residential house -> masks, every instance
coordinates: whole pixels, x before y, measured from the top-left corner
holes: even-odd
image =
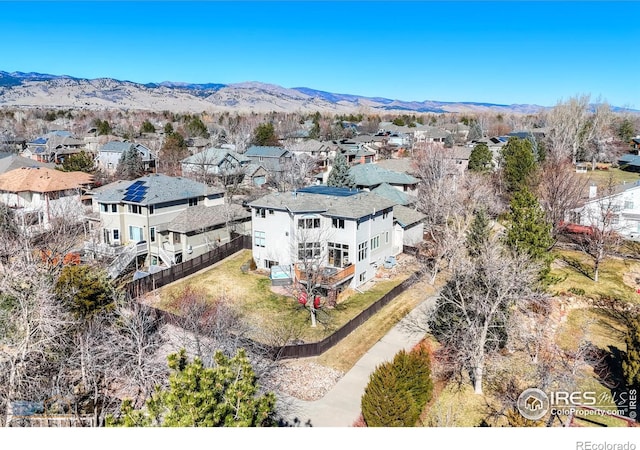
[[[602,226],[606,217],[611,229],[626,238],[640,238],[640,181],[632,184],[626,183],[617,186],[610,192],[599,193],[595,185],[590,185],[588,198],[584,199],[581,206],[570,211],[567,218],[569,222],[585,226]]]
[[[14,153],[10,153],[0,152],[0,174],[5,173],[12,170],[24,167],[45,167],[53,170],[55,168],[55,164],[49,163],[43,163],[30,159],[20,156]]]
[[[21,156],[35,160],[39,162],[62,164],[66,156],[78,153],[83,150],[84,145],[84,141],[75,137],[70,132],[62,130],[55,130],[26,143],[26,148],[21,152]]]
[[[122,154],[133,149],[141,156],[145,172],[152,172],[156,169],[157,154],[142,144],[126,141],[110,141],[100,147],[96,159],[96,164],[108,174],[113,174],[115,173]]]
[[[635,136],[637,137],[632,138],[630,144],[633,149],[637,151],[638,150],[640,150],[640,136]]]
[[[329,165],[329,161],[333,160],[338,149],[338,145],[330,141],[320,141],[313,139],[307,139],[286,144],[286,149],[290,151],[296,157],[305,155],[311,158],[317,162],[317,167],[319,171],[326,170]]]
[[[227,185],[236,183],[244,178],[245,172],[245,167],[251,163],[250,159],[231,150],[219,148],[210,148],[182,160],[182,175],[203,181],[216,179]]]
[[[339,141],[334,141],[334,145],[338,147],[337,151],[340,151],[346,158],[347,162],[351,165],[371,163],[375,161],[376,154],[377,154],[373,147],[368,146],[365,144],[348,139],[343,139]]]
[[[350,172],[354,179],[356,188],[366,190],[372,190],[384,183],[402,191],[412,193],[416,190],[419,180],[409,174],[385,169],[377,164],[360,164],[350,168]]]
[[[248,214],[244,215],[234,206],[225,204],[224,191],[184,177],[170,177],[163,174],[151,174],[132,181],[119,181],[96,189],[93,198],[93,209],[99,213],[102,229],[99,245],[88,243],[87,247],[98,253],[110,253],[110,247],[136,246],[137,256],[145,255],[146,264],[170,266],[199,256],[218,244],[228,242],[230,238],[231,224],[239,231],[243,230],[241,223],[249,221]]]
[[[416,246],[423,241],[424,229],[424,220],[427,216],[414,209],[401,205],[397,205],[393,207],[394,225],[393,248],[393,254],[396,255],[403,251],[403,246]]]
[[[258,268],[267,269],[274,267],[293,266],[298,281],[304,281],[311,265],[323,274],[321,286],[330,293],[348,286],[355,288],[371,280],[387,258],[397,254],[398,246],[394,247],[394,219],[393,214],[394,202],[372,193],[353,189],[322,186],[310,186],[293,192],[273,193],[249,203],[252,213],[253,258]]]
[[[414,196],[409,194],[394,187],[387,183],[382,183],[370,191],[380,196],[388,199],[392,201],[397,205],[407,206],[411,206],[415,204],[418,199]]]
[[[11,133],[7,132],[5,133],[0,133],[0,151],[15,152],[19,152],[23,151],[26,147],[26,140],[23,138],[15,136]]]
[[[254,163],[262,165],[266,169],[268,173],[273,174],[280,173],[286,170],[287,166],[291,161],[293,155],[286,149],[281,147],[263,146],[250,146],[243,155]]]
[[[0,201],[16,211],[21,225],[29,232],[41,231],[51,227],[53,219],[62,217],[81,220],[83,210],[81,202],[82,195],[91,185],[94,179],[91,175],[81,172],[64,172],[46,167],[22,167],[11,170],[0,175]]]

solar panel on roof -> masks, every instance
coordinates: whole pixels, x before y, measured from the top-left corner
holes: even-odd
[[[358,189],[354,189],[326,186],[317,185],[315,186],[310,186],[298,189],[297,192],[326,195],[332,196],[343,197],[348,197],[356,194],[360,191]]]

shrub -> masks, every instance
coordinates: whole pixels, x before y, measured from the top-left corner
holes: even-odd
[[[577,296],[584,296],[586,292],[585,293],[585,289],[572,287],[567,290]]]
[[[431,374],[430,359],[428,349],[424,346],[420,346],[408,353],[403,350],[397,354],[392,362],[387,362],[377,367],[371,376],[361,402],[362,414],[367,427],[399,427],[414,426],[427,403],[432,398],[433,385]]]

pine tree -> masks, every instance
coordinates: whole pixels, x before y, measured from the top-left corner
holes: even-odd
[[[340,187],[355,188],[355,181],[352,174],[350,173],[350,169],[345,156],[342,153],[338,151],[335,158],[333,167],[328,177],[327,182],[327,186]]]
[[[467,136],[467,140],[470,141],[476,141],[483,138],[483,133],[481,128],[478,122],[473,122],[470,127],[469,132]]]
[[[123,152],[118,163],[117,169],[116,169],[121,179],[132,180],[144,175],[145,172],[142,157],[132,144],[127,150]]]
[[[465,245],[470,256],[475,258],[481,254],[482,250],[489,240],[490,232],[490,222],[485,210],[484,209],[480,209],[474,212],[474,218],[467,233]]]
[[[546,220],[543,210],[534,194],[525,187],[515,193],[510,205],[509,220],[505,242],[508,247],[517,252],[526,254],[543,265],[540,275],[544,276],[549,272],[551,259],[548,251],[553,243],[550,224]]]
[[[85,265],[70,265],[63,268],[55,285],[54,290],[56,296],[76,317],[83,318],[89,318],[102,311],[113,309],[117,295],[117,292],[104,271]]]
[[[155,127],[147,118],[142,124],[140,129],[140,133],[155,133]]]
[[[468,170],[476,172],[485,172],[491,170],[493,167],[493,155],[491,151],[486,144],[480,143],[475,146],[470,155],[469,160],[468,166]]]
[[[536,161],[531,142],[526,139],[520,139],[513,136],[503,148],[501,154],[503,166],[503,175],[509,192],[514,192],[528,185],[530,178],[536,170]]]
[[[269,122],[269,123],[260,124],[254,131],[254,133],[252,141],[253,145],[262,146],[277,146],[279,143],[273,124]]]
[[[628,328],[627,335],[625,340],[627,349],[622,359],[622,368],[623,374],[627,388],[632,389],[640,389],[640,316],[637,315],[632,317],[628,321]]]
[[[130,401],[124,401],[119,418],[107,417],[107,426],[211,427],[256,427],[271,426],[275,424],[274,416],[276,398],[271,392],[260,396],[255,374],[245,351],[241,348],[234,357],[228,358],[219,351],[214,356],[216,365],[212,367],[205,367],[200,359],[196,358],[191,362],[187,361],[186,353],[183,348],[178,354],[169,355],[169,366],[172,371],[167,388],[157,387],[155,392],[140,410],[134,409]]]
[[[64,158],[61,170],[65,172],[80,171],[88,173],[92,172],[94,168],[94,161],[92,156],[84,151],[78,152],[80,153],[70,155]]]

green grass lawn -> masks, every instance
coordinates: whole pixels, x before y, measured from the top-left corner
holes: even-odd
[[[582,252],[567,250],[556,250],[554,253],[555,261],[550,275],[560,280],[549,287],[549,291],[554,294],[580,294],[591,299],[611,298],[626,301],[636,302],[640,301],[640,295],[636,293],[634,287],[626,283],[622,276],[626,273],[633,273],[638,272],[640,277],[640,261],[617,258],[607,258],[600,266],[598,282],[593,281],[593,260]]]
[[[579,175],[588,179],[589,185],[593,180],[599,188],[604,188],[607,184],[610,176],[613,177],[614,184],[621,184],[624,182],[629,183],[633,183],[640,180],[640,174],[632,172],[621,170],[618,168],[610,168],[607,170],[597,170],[593,171],[589,170],[585,173]],[[603,164],[603,166],[609,166]]]
[[[310,325],[310,313],[296,301],[292,295],[283,295],[275,293],[271,290],[271,281],[267,275],[251,272],[243,273],[241,266],[251,259],[251,250],[245,250],[207,269],[159,289],[160,300],[155,306],[173,312],[175,299],[186,286],[196,287],[205,291],[210,299],[225,297],[240,311],[246,321],[261,331],[282,329],[295,330],[295,338],[308,342],[321,340],[353,318],[363,310],[403,281],[406,277],[401,276],[391,280],[378,282],[362,293],[354,293],[342,301],[334,308],[321,309],[317,314],[318,326],[313,329]],[[257,332],[254,338],[258,338],[262,333]]]

